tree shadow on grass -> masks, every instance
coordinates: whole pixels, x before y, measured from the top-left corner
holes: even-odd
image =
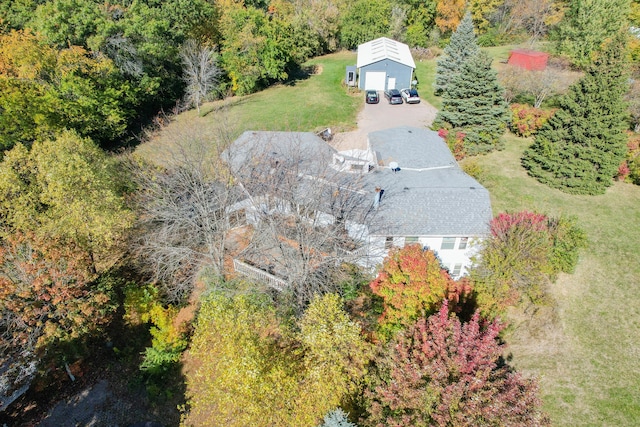
[[[289,78],[282,84],[289,86],[295,86],[300,81],[307,80],[312,76],[318,74],[320,70],[320,66],[316,65],[305,65],[294,68],[289,74]]]

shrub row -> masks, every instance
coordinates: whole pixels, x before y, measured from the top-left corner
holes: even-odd
[[[535,134],[553,114],[553,111],[537,108],[524,104],[513,104],[510,106],[511,110],[511,117],[510,130],[517,135],[523,137],[528,137]]]

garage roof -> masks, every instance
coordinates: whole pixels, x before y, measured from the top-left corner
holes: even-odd
[[[359,68],[385,59],[389,59],[408,66],[415,69],[415,63],[410,52],[408,45],[396,41],[385,37],[381,37],[358,46],[357,63],[357,68]]]

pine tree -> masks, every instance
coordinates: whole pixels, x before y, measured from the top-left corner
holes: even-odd
[[[348,413],[344,412],[341,408],[336,408],[328,413],[324,418],[324,422],[318,427],[357,427],[356,424],[352,423],[348,420]]]
[[[445,48],[442,57],[438,59],[436,69],[436,76],[434,86],[434,93],[442,96],[453,76],[459,73],[462,65],[468,58],[476,55],[479,51],[479,47],[476,40],[471,13],[467,12],[455,31],[452,35],[449,43]]]
[[[489,152],[500,147],[501,137],[505,130],[508,119],[508,106],[503,97],[504,90],[497,80],[497,73],[491,67],[491,60],[485,53],[481,52],[466,60],[459,72],[452,77],[443,95],[442,109],[438,113],[434,126],[451,128],[455,131],[464,134],[464,144],[466,152],[471,155]]]
[[[538,133],[534,143],[523,155],[523,166],[529,170],[529,174],[543,183],[566,192],[576,194],[601,194],[610,186],[620,164],[624,159],[626,148],[626,138],[624,131],[627,126],[627,114],[624,97],[628,85],[625,67],[624,35],[620,34],[614,41],[610,42],[588,69],[584,77],[571,87],[569,93],[560,100],[560,108]]]

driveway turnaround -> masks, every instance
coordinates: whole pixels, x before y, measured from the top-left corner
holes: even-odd
[[[437,111],[437,109],[423,99],[419,104],[410,104],[390,105],[381,94],[380,104],[364,104],[364,108],[359,113],[357,119],[357,130],[335,134],[331,144],[339,151],[354,149],[367,149],[367,135],[372,132],[385,129],[401,126],[410,126],[422,128],[429,127],[434,121]]]

